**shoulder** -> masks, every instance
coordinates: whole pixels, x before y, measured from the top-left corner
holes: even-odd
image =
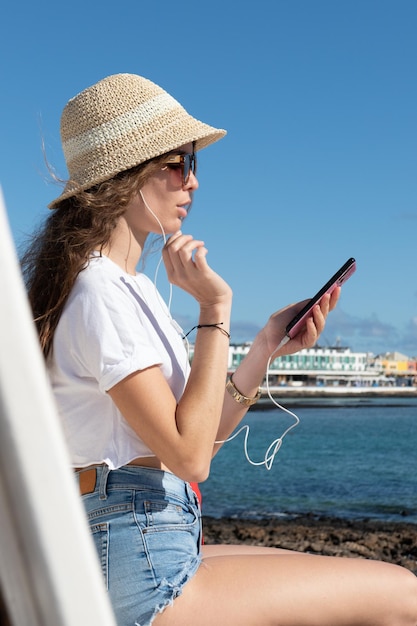
[[[90,324],[104,319],[123,320],[129,325],[133,322],[137,323],[151,312],[159,318],[161,311],[165,306],[152,281],[145,274],[130,275],[106,257],[95,256],[91,258],[87,266],[79,273],[64,309],[64,315],[77,319],[83,319]]]
[[[108,286],[112,284],[118,285],[123,277],[128,275],[126,273],[113,263],[106,257],[94,256],[89,259],[88,264],[82,269],[77,278],[75,284],[74,288],[81,290],[93,288],[93,289],[101,290],[103,285]]]
[[[69,302],[79,301],[84,303],[101,301],[104,302],[113,302],[124,294],[127,297],[134,287],[134,277],[131,277],[107,258],[98,256],[91,258],[87,266],[79,273],[69,298]]]

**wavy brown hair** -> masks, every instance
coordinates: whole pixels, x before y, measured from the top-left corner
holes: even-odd
[[[119,219],[124,213],[129,202],[151,176],[161,167],[161,163],[166,154],[117,175],[113,178],[85,191],[80,190],[72,197],[62,201],[52,212],[38,232],[34,235],[21,260],[23,273],[43,353],[45,358],[51,353],[54,334],[64,307],[78,275],[88,264],[93,251],[101,251],[109,242],[113,231]]]

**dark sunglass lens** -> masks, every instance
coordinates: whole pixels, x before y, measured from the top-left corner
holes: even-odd
[[[184,184],[187,184],[189,179],[190,173],[190,157],[193,156],[189,154],[185,154],[183,157],[183,180]]]

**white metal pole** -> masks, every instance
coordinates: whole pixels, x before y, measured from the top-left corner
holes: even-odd
[[[72,472],[68,453],[57,415],[53,397],[47,377],[7,219],[0,187],[0,583],[13,626],[84,626],[89,625],[116,626]]]

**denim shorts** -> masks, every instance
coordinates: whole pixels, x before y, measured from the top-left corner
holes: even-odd
[[[82,497],[95,545],[118,626],[149,626],[155,617],[180,594],[184,585],[196,572],[201,562],[201,514],[198,500],[190,485],[170,473],[154,469],[132,466],[125,466],[117,470],[110,471],[107,466],[98,466],[95,490]]]

